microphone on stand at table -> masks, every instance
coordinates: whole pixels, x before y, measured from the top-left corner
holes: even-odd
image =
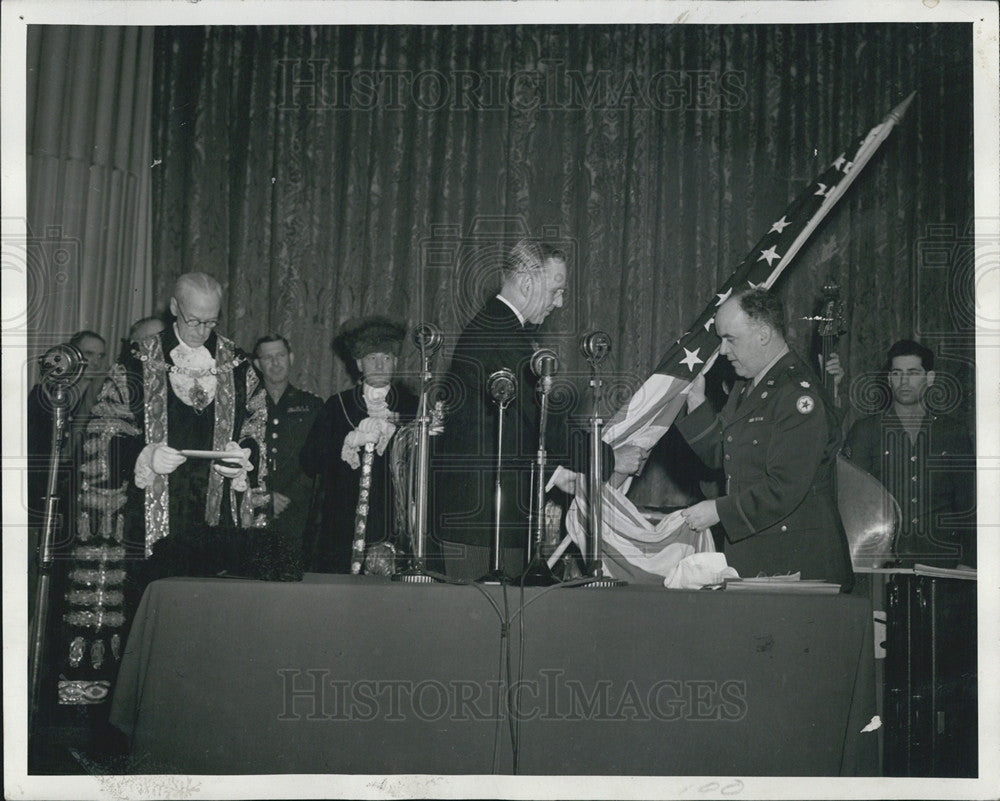
[[[540,348],[533,354],[530,365],[533,373],[540,379],[539,388],[542,393],[547,393],[550,391],[553,377],[559,369],[559,364],[557,355],[552,349],[546,348]]]
[[[516,378],[513,372],[507,368],[501,368],[490,375],[487,381],[487,392],[491,397],[500,407],[502,411],[516,395]]]
[[[520,580],[524,586],[547,586],[558,583],[542,554],[542,549],[545,538],[545,470],[547,458],[546,445],[546,436],[549,394],[551,390],[552,380],[559,366],[555,352],[548,348],[540,348],[533,354],[530,364],[531,370],[539,379],[538,388],[541,398],[539,422],[538,450],[536,460],[532,467],[532,508],[529,517],[529,563]]]
[[[600,413],[602,398],[602,380],[599,373],[599,365],[609,354],[611,346],[610,336],[602,331],[595,331],[583,336],[580,341],[581,353],[591,366],[590,384],[593,396],[592,410],[590,418],[589,447],[589,459],[587,481],[589,505],[588,556],[586,572],[591,581],[582,586],[597,587],[624,586],[627,582],[605,575],[603,567],[603,506],[602,502],[603,474],[603,419]]]
[[[416,473],[416,487],[412,492],[414,511],[414,529],[412,535],[412,557],[406,570],[392,574],[392,580],[407,583],[430,583],[436,580],[427,569],[427,521],[430,448],[429,440],[430,434],[429,386],[433,376],[430,367],[431,360],[443,343],[442,331],[432,324],[424,323],[413,329],[413,341],[420,353],[422,366],[420,395],[417,418]],[[409,485],[412,490],[412,479]]]
[[[501,475],[503,454],[503,418],[506,407],[517,396],[517,383],[515,375],[509,368],[504,367],[497,370],[488,377],[486,387],[487,394],[498,404],[497,453],[494,504],[494,535],[491,544],[489,572],[476,581],[480,583],[510,584],[512,580],[505,572],[501,563],[501,545],[500,528],[502,493]]]
[[[48,624],[50,585],[53,566],[52,549],[58,512],[57,477],[70,403],[68,391],[83,378],[88,361],[79,349],[69,344],[61,344],[51,348],[39,358],[40,382],[43,393],[49,400],[53,414],[42,527],[39,537],[38,572],[35,608],[31,623],[29,662],[29,732],[35,732],[40,695],[41,671],[44,660],[46,632]]]

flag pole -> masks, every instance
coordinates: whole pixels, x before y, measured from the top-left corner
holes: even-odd
[[[881,123],[872,128],[857,153],[854,161],[845,172],[845,177],[830,190],[817,212],[792,243],[764,284],[764,288],[770,289],[785,267],[797,253],[832,208],[844,194],[867,163],[905,114],[915,95],[915,91],[889,112]]]

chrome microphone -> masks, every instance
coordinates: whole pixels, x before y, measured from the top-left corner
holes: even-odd
[[[44,388],[51,391],[70,388],[82,378],[87,364],[87,360],[79,349],[70,344],[60,344],[51,348],[43,355],[38,358],[39,365],[41,372],[41,381]]]
[[[415,328],[413,332],[413,339],[416,346],[428,358],[434,355],[441,346],[443,339],[441,331],[435,325],[424,323]]]
[[[556,354],[552,349],[546,348],[539,348],[533,355],[531,361],[531,369],[534,374],[541,378],[550,378],[555,375],[559,367],[558,358]]]
[[[557,355],[554,351],[548,348],[540,348],[533,355],[530,364],[531,369],[534,374],[542,380],[539,383],[539,388],[542,394],[546,394],[550,391],[552,383],[552,378],[558,370],[559,366]]]
[[[580,350],[585,359],[593,365],[599,364],[607,356],[610,351],[611,345],[611,338],[606,332],[597,330],[583,336],[580,341]]]
[[[517,388],[516,379],[514,374],[509,368],[501,368],[490,375],[487,381],[487,391],[494,401],[502,407],[509,403],[516,396]]]

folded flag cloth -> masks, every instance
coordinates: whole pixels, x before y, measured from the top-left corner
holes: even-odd
[[[653,525],[624,494],[623,490],[603,485],[603,568],[606,575],[638,584],[663,584],[667,578],[673,576],[682,560],[693,554],[716,551],[710,531],[694,532],[677,510]],[[587,526],[588,504],[585,481],[577,481],[575,501],[567,515],[566,522],[568,533],[586,558],[588,545]]]
[[[681,560],[664,580],[664,586],[673,589],[699,589],[704,586],[721,584],[727,579],[739,578],[737,571],[733,568],[727,565],[725,557],[721,552],[698,552],[690,555]]]

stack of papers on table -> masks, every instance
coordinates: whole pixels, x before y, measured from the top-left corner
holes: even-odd
[[[977,573],[976,569],[967,567],[953,568],[944,568],[918,564],[914,564],[914,573],[918,575],[945,578],[954,578],[977,581]]]
[[[816,594],[835,594],[840,592],[840,585],[822,580],[801,580],[799,572],[795,574],[736,579],[726,579],[725,584],[725,590],[743,592],[782,592]]]

